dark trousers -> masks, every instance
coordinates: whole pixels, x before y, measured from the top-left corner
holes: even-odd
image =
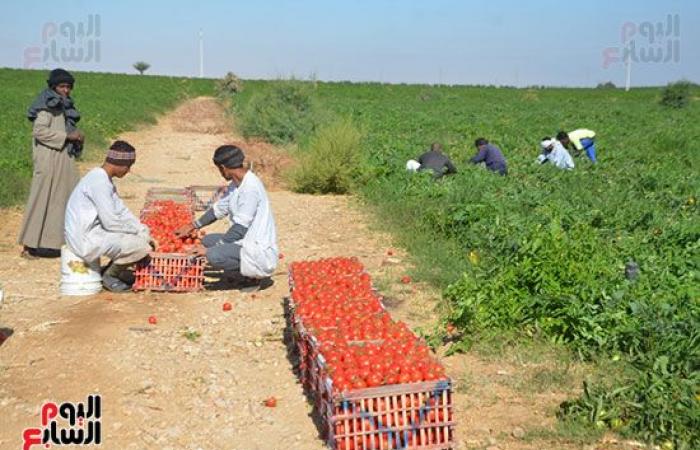
[[[240,260],[241,246],[233,243],[226,243],[221,240],[224,235],[219,233],[205,235],[202,241],[202,245],[207,248],[206,258],[208,262],[213,268],[228,271],[240,272]]]

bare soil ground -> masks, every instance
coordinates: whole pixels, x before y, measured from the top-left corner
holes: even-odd
[[[391,238],[376,228],[352,197],[298,195],[284,190],[281,172],[291,161],[282,151],[260,142],[247,142],[232,133],[221,107],[213,98],[198,98],[185,103],[151,127],[119,136],[137,147],[137,163],[129,176],[117,182],[119,192],[133,211],[139,211],[148,187],[222,183],[210,160],[215,147],[232,141],[242,146],[269,189],[277,224],[280,250],[284,255],[269,289],[252,294],[234,290],[181,294],[133,293],[116,295],[105,292],[89,297],[60,297],[59,292],[59,260],[23,260],[15,241],[21,218],[21,210],[5,210],[0,228],[0,278],[5,288],[5,300],[0,309],[0,331],[9,336],[0,347],[0,449],[21,448],[22,429],[40,425],[39,408],[44,401],[84,401],[89,393],[101,393],[104,449],[325,449],[311,416],[312,410],[298,382],[283,338],[285,325],[282,302],[287,293],[286,266],[288,261],[341,255],[358,256],[386,291],[390,311],[413,326],[431,326],[439,294],[420,284],[403,285],[397,282],[406,269],[405,256],[394,248],[390,257]],[[536,374],[557,369],[550,363],[512,358],[497,360],[471,353],[443,359],[457,385],[455,399],[458,424],[458,448],[527,449],[581,447],[553,437],[520,437],[520,430],[552,429],[555,409],[572,388],[565,383],[529,388]],[[271,395],[279,400],[276,408],[265,408],[260,402]],[[610,440],[598,444],[596,448],[621,448]],[[223,302],[233,303],[232,312],[222,312]],[[147,318],[154,314],[159,322],[149,326]]]

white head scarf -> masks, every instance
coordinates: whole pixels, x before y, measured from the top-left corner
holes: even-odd
[[[546,139],[542,141],[541,141],[540,145],[541,145],[542,150],[546,150],[551,146],[554,144],[554,140],[550,139]]]
[[[417,161],[412,159],[406,162],[406,170],[412,172],[414,172],[418,170],[421,166],[421,164]]]

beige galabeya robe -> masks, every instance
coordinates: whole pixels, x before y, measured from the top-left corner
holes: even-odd
[[[38,113],[33,125],[33,175],[29,197],[26,206],[18,243],[34,248],[60,249],[64,241],[64,219],[66,206],[69,196],[79,180],[79,174],[73,157],[69,156],[66,150],[66,136],[65,117],[62,112],[52,112],[43,110]]]

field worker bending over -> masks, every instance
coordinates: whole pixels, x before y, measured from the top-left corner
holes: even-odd
[[[507,168],[506,161],[500,149],[496,146],[490,143],[484,138],[479,138],[475,140],[475,145],[478,151],[476,155],[469,160],[473,164],[484,163],[487,169],[498,173],[504,177],[507,173]]]
[[[192,248],[191,253],[198,256],[206,256],[208,262],[212,267],[246,277],[248,282],[260,284],[260,280],[268,279],[275,271],[278,261],[278,253],[275,224],[267,194],[262,182],[254,173],[244,166],[244,152],[234,145],[224,145],[215,150],[213,160],[222,177],[233,184],[236,188],[218,201],[197,220],[176,230],[176,236],[186,236],[195,229],[199,229],[227,216],[232,224],[225,234],[208,234],[202,240],[202,245]]]
[[[127,272],[128,267],[146,258],[152,249],[152,241],[148,227],[142,224],[128,209],[121,200],[113,183],[113,178],[123,178],[130,170],[135,161],[135,149],[125,141],[115,141],[110,148],[103,165],[88,172],[79,182],[70,196],[65,214],[65,236],[66,242],[71,251],[89,263],[104,256],[110,259],[110,263],[103,274],[103,287],[113,292],[128,291],[133,283],[133,273]]]
[[[420,167],[415,170],[422,171],[431,170],[433,173],[433,179],[438,179],[445,175],[457,173],[457,169],[448,157],[443,152],[442,144],[436,142],[431,144],[430,150],[424,153],[416,159]],[[410,160],[407,164],[407,169],[410,170],[409,166]]]
[[[595,132],[587,129],[578,129],[567,133],[561,130],[556,136],[558,141],[566,148],[574,151],[576,156],[578,156],[582,150],[585,150],[588,157],[594,164],[596,163]]]
[[[542,164],[549,162],[561,169],[572,170],[574,167],[574,163],[573,159],[567,150],[562,145],[559,141],[546,137],[544,137],[540,144],[542,151],[538,158],[538,162]]]

